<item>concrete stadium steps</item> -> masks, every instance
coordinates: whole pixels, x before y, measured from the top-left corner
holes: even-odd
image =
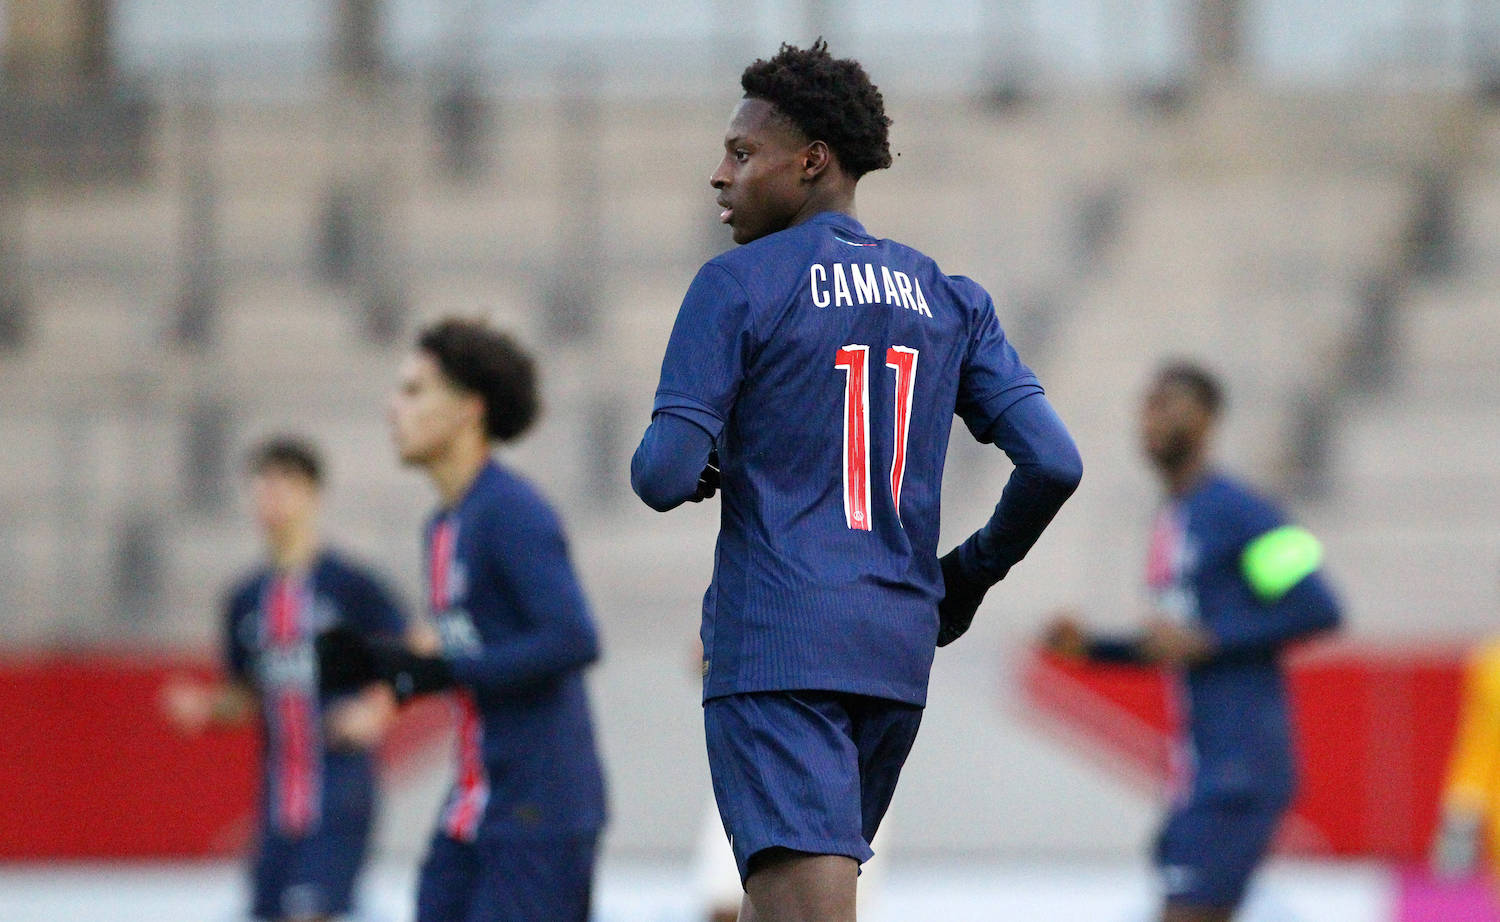
[[[1464,253],[1477,270],[1492,264],[1500,257],[1500,177],[1495,176],[1495,164],[1486,163],[1464,173],[1460,178],[1457,190],[1460,196],[1457,208],[1458,229],[1462,237],[1460,245]]]
[[[1422,393],[1444,393],[1449,400],[1500,398],[1500,276],[1470,275],[1449,282],[1421,285],[1411,292],[1408,303],[1402,307],[1398,332],[1403,386],[1408,385]]]
[[[117,370],[125,372],[137,366],[142,358],[161,347],[170,294],[158,285],[144,286],[131,290],[105,280],[79,279],[36,285],[30,292],[34,336],[26,353],[19,356],[18,363],[37,363],[49,375],[66,379],[79,375],[92,376]]]
[[[1496,560],[1500,560],[1500,533],[1489,529],[1457,529],[1430,519],[1381,528],[1363,522],[1341,525],[1308,519],[1326,547],[1327,565],[1346,606],[1349,632],[1357,637],[1430,642],[1446,639],[1460,640],[1493,634],[1500,594]]]
[[[1470,405],[1436,406],[1425,401],[1406,403],[1393,398],[1379,403],[1345,421],[1340,434],[1340,470],[1355,486],[1369,479],[1420,473],[1446,477],[1500,478],[1500,417],[1493,402],[1480,401]]]
[[[47,190],[23,197],[17,213],[23,264],[46,277],[95,264],[136,265],[169,262],[180,240],[180,203],[163,192],[159,184],[150,182],[140,187],[104,188],[79,191]]]

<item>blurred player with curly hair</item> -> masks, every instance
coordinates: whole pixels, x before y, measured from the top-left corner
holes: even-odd
[[[605,820],[605,793],[583,672],[598,656],[597,631],[572,566],[562,524],[538,489],[491,457],[492,444],[515,441],[531,427],[540,407],[532,357],[508,336],[477,321],[449,319],[424,329],[401,366],[389,413],[396,448],[403,463],[424,470],[437,490],[439,505],[426,530],[428,606],[441,640],[439,650],[423,654],[397,648],[373,649],[373,671],[391,685],[399,699],[452,688],[459,718],[457,776],[420,875],[417,922],[584,922],[589,917],[597,840]]]
[[[747,68],[711,184],[738,248],[707,262],[689,287],[667,346],[651,421],[632,462],[632,486],[647,504],[662,511],[724,491],[715,573],[704,602],[702,628],[705,731],[715,797],[746,893],[741,920],[843,922],[855,918],[856,877],[889,803],[920,723],[935,648],[965,633],[985,592],[1025,555],[1080,480],[1082,466],[1070,436],[1004,334],[987,292],[967,278],[944,275],[931,259],[910,247],[869,234],[855,216],[855,186],[864,175],[892,164],[883,98],[858,62],[833,57],[821,40],[805,50],[789,46]],[[942,466],[955,413],[978,440],[1001,447],[1017,465],[989,524],[940,560],[937,553]]]

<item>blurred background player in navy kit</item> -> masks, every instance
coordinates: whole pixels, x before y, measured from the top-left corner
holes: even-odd
[[[775,57],[748,66],[711,183],[738,247],[704,265],[687,291],[666,350],[651,422],[632,462],[632,486],[647,504],[661,511],[711,495],[722,474],[723,505],[714,576],[705,598],[702,628],[705,732],[715,795],[746,893],[741,920],[843,922],[855,918],[856,875],[888,805],[920,723],[934,649],[965,632],[986,590],[1026,553],[1079,482],[1082,466],[1070,436],[999,326],[989,295],[967,278],[944,276],[930,258],[906,246],[869,235],[854,215],[856,182],[891,163],[882,98],[858,62],[833,58],[821,41],[806,50],[784,45]],[[937,555],[938,510],[944,460],[954,413],[961,415],[976,438],[1002,447],[1017,466],[990,523],[940,562]]]
[[[1146,577],[1155,608],[1140,633],[1116,639],[1090,634],[1072,613],[1059,613],[1043,640],[1052,651],[1097,661],[1163,665],[1180,677],[1175,701],[1180,737],[1173,762],[1172,806],[1158,840],[1156,857],[1165,887],[1164,922],[1220,922],[1231,918],[1293,795],[1297,778],[1290,714],[1281,661],[1282,651],[1292,642],[1338,626],[1341,611],[1321,572],[1321,546],[1309,532],[1289,522],[1276,506],[1239,481],[1213,468],[1210,459],[1211,438],[1222,407],[1222,388],[1214,376],[1196,365],[1172,362],[1157,372],[1145,398],[1139,425],[1144,452],[1163,482],[1167,496],[1151,533]]]
[[[254,449],[249,461],[254,512],[266,540],[267,562],[231,590],[225,611],[224,640],[229,679],[213,686],[178,680],[164,688],[163,704],[171,720],[185,732],[248,721],[259,715],[264,729],[264,773],[259,840],[253,867],[253,915],[259,919],[319,920],[350,912],[353,887],[364,860],[376,798],[376,779],[371,751],[382,737],[397,707],[389,689],[379,684],[346,684],[336,675],[321,672],[314,654],[314,636],[336,626],[360,636],[399,642],[406,625],[400,609],[379,578],[324,545],[318,526],[323,471],[316,449],[301,439],[277,438]]]
[[[401,462],[425,470],[437,491],[439,505],[426,530],[428,605],[441,639],[438,649],[423,652],[388,646],[369,649],[372,671],[390,684],[399,698],[452,688],[459,717],[457,777],[420,873],[417,922],[583,922],[589,917],[596,846],[605,818],[604,786],[583,672],[598,656],[597,631],[569,558],[562,525],[549,504],[532,485],[491,458],[491,445],[516,440],[533,425],[539,405],[533,359],[508,336],[475,321],[449,319],[424,329],[402,365],[388,414]]]

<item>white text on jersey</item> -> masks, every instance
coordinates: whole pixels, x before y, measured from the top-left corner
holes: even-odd
[[[814,305],[820,308],[862,305],[879,303],[914,311],[929,318],[933,316],[925,299],[919,280],[900,271],[893,271],[882,265],[877,267],[869,263],[835,263],[830,267],[817,262],[810,267],[810,293]]]

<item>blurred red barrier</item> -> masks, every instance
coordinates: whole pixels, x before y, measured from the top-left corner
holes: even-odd
[[[1322,644],[1292,656],[1288,669],[1301,761],[1302,789],[1279,839],[1282,849],[1306,854],[1361,855],[1417,861],[1425,855],[1436,820],[1439,797],[1456,722],[1464,656],[1462,649],[1413,650]],[[1023,693],[1033,711],[1120,774],[1160,784],[1165,780],[1168,728],[1165,681],[1158,671],[1121,667],[1082,665],[1035,653],[1022,670]]]
[[[192,738],[181,736],[164,719],[158,703],[161,688],[169,677],[184,674],[207,681],[216,671],[203,659],[184,660],[113,654],[46,654],[8,657],[0,662],[0,860],[64,858],[181,857],[219,855],[241,851],[251,833],[259,770],[258,734],[252,729],[214,730]],[[427,746],[447,727],[447,702],[436,699],[407,710],[383,753],[383,766],[408,761],[415,751]]]

